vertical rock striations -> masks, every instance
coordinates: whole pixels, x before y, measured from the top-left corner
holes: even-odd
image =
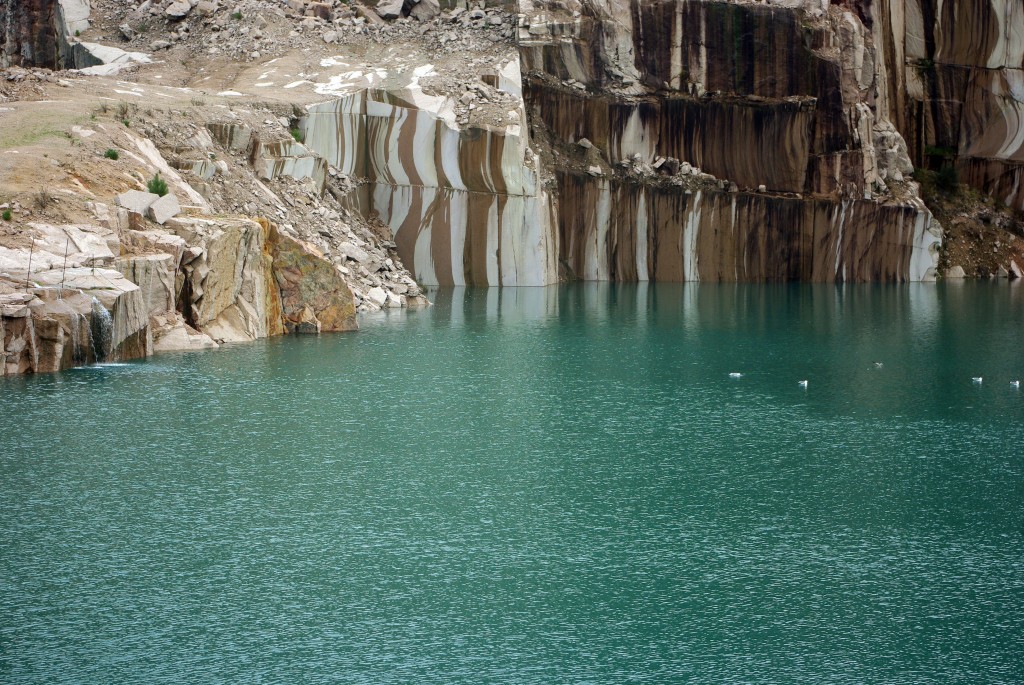
[[[360,203],[363,213],[377,216],[390,227],[402,261],[410,267],[417,282],[427,285],[544,285],[557,280],[550,203],[539,182],[538,161],[529,148],[525,130],[519,123],[524,115],[521,98],[508,96],[511,106],[501,121],[462,126],[455,122],[450,98],[426,95],[415,86],[393,89],[365,89],[310,107],[302,125],[305,143],[345,175],[369,180],[370,187]]]
[[[864,3],[876,11],[875,34],[893,63],[884,83],[894,120],[907,140],[915,165],[936,167],[954,160],[964,180],[1013,207],[1024,208],[1024,189],[1020,185],[1024,163],[1024,4],[1016,0],[908,0],[899,3],[891,1],[884,3]]]
[[[906,177],[913,169],[878,82],[886,73],[886,58],[875,46],[870,12],[823,3],[780,2],[764,5],[704,0],[584,0],[575,11],[563,2],[536,3],[520,19],[520,45],[526,79],[525,95],[533,129],[546,144],[557,172],[560,260],[571,276],[596,279],[723,280],[903,281],[933,278],[940,231]]]

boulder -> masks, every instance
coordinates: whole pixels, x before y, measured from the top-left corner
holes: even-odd
[[[966,273],[962,266],[957,265],[947,269],[944,275],[945,279],[962,279],[966,277]]]
[[[178,214],[181,209],[180,205],[176,197],[173,193],[168,193],[155,201],[148,207],[148,215],[152,220],[161,225]]]
[[[366,263],[369,259],[369,255],[366,251],[350,242],[342,242],[338,247],[338,251],[345,256],[345,257],[358,263]]]
[[[427,22],[432,20],[440,14],[441,9],[438,0],[420,0],[410,9],[410,16],[421,22]]]
[[[171,3],[165,10],[165,14],[172,19],[182,19],[191,11],[192,7],[191,3],[184,0],[178,0]]]
[[[311,12],[313,16],[314,16],[329,22],[333,20],[332,8],[330,4],[322,2],[311,2],[307,7],[307,11]]]
[[[366,299],[378,307],[383,307],[383,306],[387,299],[387,294],[382,287],[376,287],[369,290],[366,295]]]
[[[153,333],[153,352],[189,351],[218,348],[218,344],[206,334],[202,333],[187,325],[180,313],[173,312],[151,317],[151,325]]]
[[[129,211],[145,215],[149,207],[161,197],[153,193],[134,190],[130,190],[115,197],[114,203],[118,206],[123,207]]]
[[[326,260],[315,247],[282,233],[270,224],[269,252],[273,260],[272,264],[273,276],[279,292],[281,313],[286,329],[293,332],[348,331],[357,329],[354,298],[349,287],[333,264]]]
[[[196,5],[196,9],[201,16],[211,16],[217,12],[218,8],[218,3],[214,0],[202,0]]]
[[[375,8],[376,13],[382,18],[387,19],[395,19],[401,16],[404,0],[380,0]]]

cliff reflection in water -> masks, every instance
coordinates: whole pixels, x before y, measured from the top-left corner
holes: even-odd
[[[614,358],[591,359],[591,364],[606,365],[609,380],[635,364],[648,367],[643,360],[630,358],[634,351],[652,345],[679,365],[667,365],[663,357],[648,369],[654,382],[660,374],[701,384],[737,371],[744,374],[742,383],[773,395],[806,378],[817,408],[893,411],[914,407],[923,412],[960,412],[948,399],[961,394],[974,376],[984,376],[988,388],[1008,389],[1010,380],[1024,375],[1017,336],[1024,327],[1024,286],[1000,283],[947,282],[940,284],[879,285],[663,283],[620,284],[603,282],[532,288],[444,288],[429,292],[434,305],[428,317],[419,312],[393,312],[365,317],[364,329],[402,318],[411,329],[423,326],[482,330],[489,326],[528,326],[549,334],[551,346],[564,345],[565,336],[598,336],[611,331],[625,342]],[[526,363],[545,364],[546,355],[533,355]]]

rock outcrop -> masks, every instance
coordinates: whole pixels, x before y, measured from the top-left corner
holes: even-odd
[[[0,247],[0,336],[4,374],[56,371],[81,364],[143,357],[156,352],[213,348],[220,342],[240,342],[289,332],[310,333],[356,330],[354,298],[339,270],[312,247],[280,232],[272,223],[236,217],[181,217],[167,221],[168,232],[159,229],[137,230],[122,226],[123,244],[116,231],[100,226],[30,224],[30,245],[17,248]],[[145,226],[141,214],[121,215],[132,225]]]
[[[19,0],[15,2],[5,0],[0,6],[0,68],[10,66],[37,66],[53,68],[58,64],[58,45],[55,34],[55,16],[57,9],[56,0]]]
[[[152,341],[148,328],[148,313],[142,290],[115,268],[113,247],[117,247],[117,236],[105,228],[85,225],[59,226],[31,224],[32,244],[15,249],[0,247],[0,331],[3,342],[3,373],[47,372],[86,363],[145,356],[151,352]]]
[[[287,332],[316,333],[331,331],[346,331],[355,330],[355,303],[351,291],[339,273],[315,247],[284,234],[271,224],[262,222],[267,230],[268,246],[272,261],[273,278],[278,290],[282,323]]]

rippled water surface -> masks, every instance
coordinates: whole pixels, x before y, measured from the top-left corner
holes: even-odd
[[[295,338],[0,382],[0,683],[277,683],[1007,683],[1024,681],[1024,397],[1008,381],[1024,377],[1024,289],[992,285],[881,287],[590,286],[560,288],[440,291],[430,310],[366,317],[358,334]]]

